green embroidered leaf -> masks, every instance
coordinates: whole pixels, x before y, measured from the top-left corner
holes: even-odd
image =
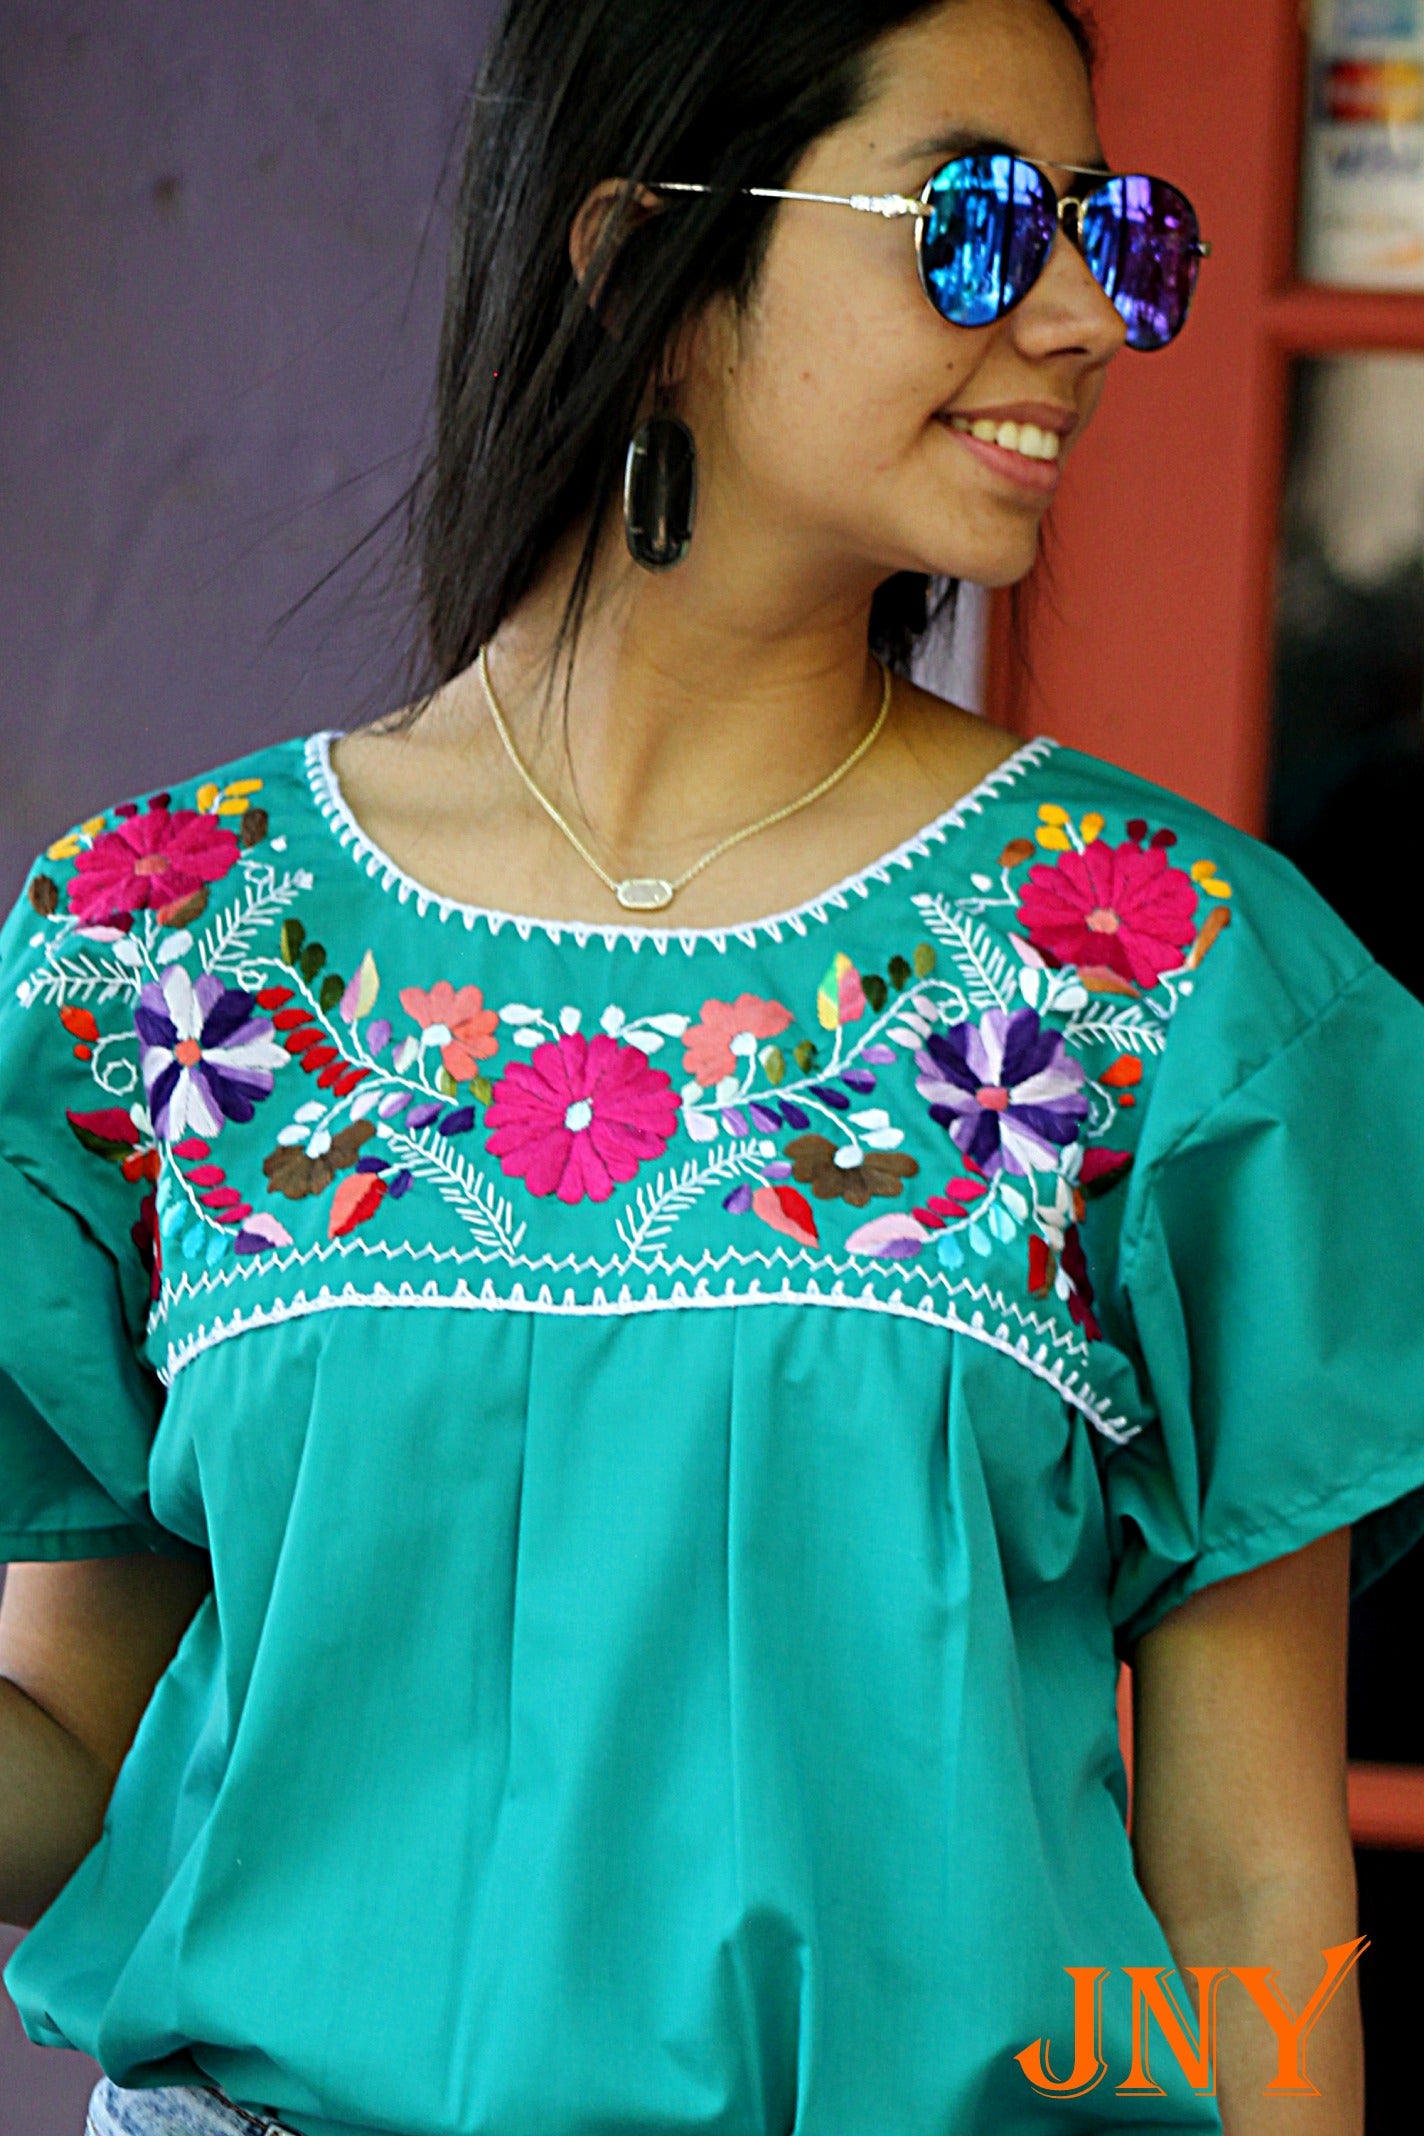
[[[489,1079],[483,1075],[477,1075],[472,1081],[470,1087],[478,1102],[482,1105],[487,1105],[491,1102],[493,1095],[493,1086]]]
[[[930,943],[922,941],[913,950],[913,968],[916,975],[921,978],[927,977],[935,970],[937,959],[935,949]]]
[[[912,975],[910,966],[902,956],[896,955],[890,959],[887,968],[890,979],[897,991],[903,989]]]
[[[459,1090],[455,1079],[448,1069],[442,1065],[437,1076],[437,1086],[445,1097],[454,1098]]]
[[[308,982],[314,981],[326,960],[326,952],[323,945],[317,942],[307,942],[296,958],[296,964]]]
[[[817,1047],[811,1041],[803,1040],[793,1048],[793,1057],[803,1074],[812,1072],[817,1062]]]
[[[279,944],[280,952],[283,962],[290,966],[295,964],[305,941],[305,929],[300,921],[293,916],[284,922],[281,929]]]
[[[774,1086],[779,1085],[784,1079],[786,1069],[785,1056],[777,1045],[769,1045],[762,1050],[760,1057],[763,1068],[769,1082]]]
[[[345,980],[335,974],[328,974],[322,983],[318,996],[320,1007],[327,1012],[332,1012],[340,1005],[345,991]]]
[[[888,998],[888,988],[885,980],[879,974],[862,974],[862,988],[873,1011],[877,1013],[883,1009]]]

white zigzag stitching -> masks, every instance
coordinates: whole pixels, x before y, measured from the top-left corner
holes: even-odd
[[[151,1335],[168,1317],[170,1307],[249,1283],[267,1272],[279,1274],[356,1255],[386,1262],[421,1260],[438,1264],[514,1266],[527,1276],[595,1276],[600,1284],[616,1279],[626,1294],[630,1264],[574,1254],[518,1256],[513,1264],[475,1248],[408,1247],[401,1244],[357,1237],[326,1241],[310,1248],[262,1256],[260,1261],[237,1262],[193,1276],[185,1272],[165,1289],[147,1324]],[[791,1272],[809,1269],[806,1293],[823,1296],[816,1272],[834,1275],[833,1295],[843,1296],[846,1276],[861,1280],[866,1300],[879,1299],[870,1276],[885,1264],[839,1264],[785,1248],[745,1250],[730,1246],[694,1258],[657,1252],[638,1265],[638,1273],[660,1275],[679,1283],[686,1276],[705,1288],[708,1277],[730,1269],[764,1268],[781,1274],[780,1297],[804,1295],[788,1285]],[[947,1297],[962,1297],[1017,1322],[1031,1338],[1087,1361],[1087,1346],[1073,1330],[1026,1307],[987,1284],[976,1284],[966,1276],[956,1282],[936,1272],[916,1271],[918,1281]],[[759,1293],[759,1280],[753,1276],[748,1289]]]
[[[391,1290],[381,1284],[364,1293],[349,1283],[338,1293],[325,1286],[312,1299],[300,1291],[290,1299],[214,1322],[171,1346],[157,1376],[167,1387],[197,1356],[254,1329],[328,1311],[352,1308],[521,1311],[580,1317],[625,1317],[632,1313],[705,1307],[724,1309],[788,1303],[880,1312],[944,1328],[990,1347],[1047,1383],[1113,1444],[1124,1445],[1142,1429],[1111,1413],[1078,1373],[1064,1371],[1061,1361],[1048,1358],[1046,1342],[1033,1351],[1026,1332],[1015,1339],[1006,1323],[990,1329],[981,1310],[966,1319],[950,1305],[937,1312],[930,1298],[912,1306],[898,1289],[885,1299],[870,1291],[853,1296],[839,1282],[827,1293],[814,1286],[800,1292],[785,1282],[779,1291],[763,1291],[756,1285],[738,1295],[730,1279],[722,1295],[714,1294],[703,1278],[690,1291],[679,1281],[665,1297],[650,1284],[638,1300],[625,1283],[612,1301],[599,1285],[590,1301],[580,1302],[568,1289],[559,1301],[546,1283],[531,1298],[519,1282],[504,1296],[487,1279],[477,1295],[462,1278],[452,1292],[442,1292],[433,1280],[418,1291],[408,1283]]]
[[[624,940],[636,950],[649,941],[665,956],[674,941],[690,955],[700,942],[708,942],[724,955],[732,941],[754,947],[761,936],[779,943],[784,928],[804,937],[808,920],[826,921],[830,908],[848,909],[850,895],[867,896],[871,882],[888,882],[893,867],[908,867],[984,807],[986,802],[1062,746],[1050,736],[1027,741],[948,810],[892,851],[799,906],[759,920],[719,928],[657,929],[597,923],[555,922],[472,905],[431,892],[408,875],[362,831],[342,795],[330,759],[330,745],[341,738],[340,730],[326,730],[309,736],[304,746],[307,777],[315,804],[343,847],[351,850],[354,861],[403,903],[414,897],[421,918],[433,909],[442,922],[459,915],[469,931],[481,920],[496,934],[507,924],[526,942],[536,930],[557,944],[567,934],[580,948],[597,939],[607,949]]]

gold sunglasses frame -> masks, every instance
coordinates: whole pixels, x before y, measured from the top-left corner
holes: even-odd
[[[916,218],[915,242],[917,269],[923,292],[940,319],[945,318],[930,290],[924,258],[923,239],[925,221],[935,212],[931,192],[945,169],[975,151],[966,151],[935,168],[919,197],[896,193],[838,196],[812,192],[758,187],[724,188],[687,182],[648,182],[651,191],[709,194],[724,191],[777,200],[800,200],[838,205],[890,219],[912,216]],[[1081,216],[1083,203],[1099,186],[1055,197],[1059,228],[1079,252],[1083,253]],[[1122,173],[1103,168],[1049,163],[1006,150],[978,152],[1008,154],[1048,176],[1054,169],[1097,179],[1102,183],[1125,176],[1150,174]],[[1200,238],[1192,249],[1200,259],[1211,256],[1212,244]],[[1000,317],[1017,307],[1011,305]]]

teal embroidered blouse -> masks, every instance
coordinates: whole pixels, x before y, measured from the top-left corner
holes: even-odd
[[[0,1228],[10,1244],[0,1347],[0,1560],[211,1552],[214,1580],[141,1720],[96,1842],[3,1973],[32,2042],[84,2049],[123,2087],[209,2082],[307,2136],[565,2136],[700,2129],[755,2136],[1221,2128],[1219,2111],[1158,2047],[1159,2097],[1117,2094],[1131,2056],[1126,1967],[1173,1962],[1133,1871],[1114,1711],[1117,1659],[1187,1596],[1351,1523],[1356,1590],[1424,1532],[1424,1324],[1417,1271],[1424,1192],[1424,1014],[1279,856],[1180,799],[1068,748],[1038,740],[896,851],[791,912],[724,930],[552,924],[442,900],[405,876],[351,819],[318,735],[97,816],[47,850],[0,938]],[[1070,1965],[1104,1965],[1103,2081],[1077,2098],[1036,2093],[1016,2056],[1041,2037],[1060,2079],[1072,2066]]]

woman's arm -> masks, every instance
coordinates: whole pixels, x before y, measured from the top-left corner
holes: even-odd
[[[116,1777],[160,1677],[212,1583],[211,1561],[143,1552],[100,1559],[12,1564],[6,1573],[0,1610],[0,1922],[31,1927],[99,1838]]]
[[[1348,1819],[1345,1707],[1350,1530],[1345,1528],[1257,1569],[1213,1584],[1174,1609],[1139,1641],[1133,1658],[1134,1728],[1133,1848],[1140,1880],[1179,1965],[1275,1967],[1281,1996],[1299,2012],[1327,1970],[1322,1951],[1357,1937],[1357,1897]],[[1356,1971],[1351,1968],[1309,2035],[1304,2064],[1321,2097],[1262,2096],[1278,2070],[1276,2037],[1238,1980],[1219,1985],[1217,2090],[1226,2136],[1360,2136],[1364,2126],[1363,2052]],[[1194,2000],[1195,1982],[1183,1971],[1185,1993]]]

